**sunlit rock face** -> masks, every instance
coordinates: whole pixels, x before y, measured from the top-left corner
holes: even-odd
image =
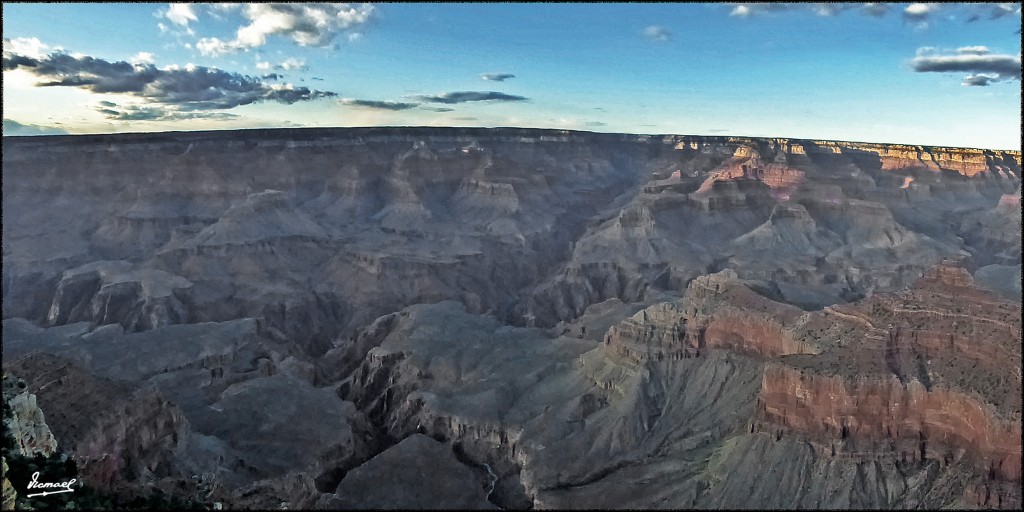
[[[131,494],[153,485],[185,497],[249,508],[420,505],[520,508],[854,507],[858,508],[1017,507],[1021,504],[1020,154],[1016,152],[788,139],[629,135],[518,129],[376,128],[263,130],[3,139],[3,365],[23,378],[63,450],[75,455],[89,484]],[[381,488],[359,495],[369,480]]]

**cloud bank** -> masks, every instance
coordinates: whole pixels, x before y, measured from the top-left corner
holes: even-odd
[[[987,47],[981,46],[959,47],[954,53],[936,54],[933,48],[923,48],[918,51],[918,55],[910,61],[910,67],[917,72],[968,73],[961,85],[968,86],[986,86],[996,82],[1008,81],[1021,79],[1021,57],[1005,54],[993,54]]]
[[[68,132],[60,128],[20,123],[11,119],[4,118],[2,121],[2,131],[4,136],[48,135],[55,135],[68,134]]]
[[[190,65],[158,68],[150,63],[113,62],[89,56],[55,52],[40,58],[14,53],[14,46],[4,40],[3,70],[24,70],[40,79],[36,87],[74,87],[98,94],[111,93],[127,95],[136,98],[141,105],[138,109],[101,112],[111,118],[132,120],[139,118],[193,119],[199,117],[194,112],[205,110],[221,110],[261,102],[275,102],[287,104],[337,96],[335,92],[314,90],[289,84],[269,83],[280,76],[253,77],[207,67]],[[102,104],[103,108],[111,110],[111,105]]]
[[[397,111],[409,109],[416,107],[418,103],[411,103],[388,101],[383,101],[359,99],[345,99],[339,101],[344,105],[371,109],[380,110]]]
[[[426,95],[416,96],[416,99],[424,102],[433,103],[454,104],[481,101],[501,101],[505,102],[528,101],[526,97],[491,91],[458,91],[434,95]]]

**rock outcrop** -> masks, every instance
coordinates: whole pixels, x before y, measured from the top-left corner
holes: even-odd
[[[4,428],[14,441],[13,453],[21,456],[32,457],[38,454],[49,458],[57,449],[57,441],[47,424],[43,412],[37,404],[36,395],[29,392],[27,382],[13,375],[8,374],[5,367],[3,382],[3,399],[5,403],[5,408],[10,407],[10,417],[5,416],[7,412],[5,409]]]

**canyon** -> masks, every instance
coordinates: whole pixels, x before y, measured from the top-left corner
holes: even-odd
[[[1021,153],[1009,151],[773,138],[609,134],[517,128],[311,128],[3,138],[3,371],[25,385],[12,394],[22,415],[7,420],[20,445],[70,454],[88,485],[131,496],[152,490],[230,508],[1020,508],[1021,504]]]

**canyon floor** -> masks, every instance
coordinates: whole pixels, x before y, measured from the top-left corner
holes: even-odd
[[[510,128],[287,129],[3,138],[3,368],[11,417],[5,419],[22,453],[65,453],[76,461],[86,484],[125,495],[153,490],[226,508],[1019,508],[1021,505],[1021,153],[989,150],[745,137],[645,136]],[[26,489],[19,475],[6,475],[19,495]],[[7,376],[24,384],[7,392]]]

